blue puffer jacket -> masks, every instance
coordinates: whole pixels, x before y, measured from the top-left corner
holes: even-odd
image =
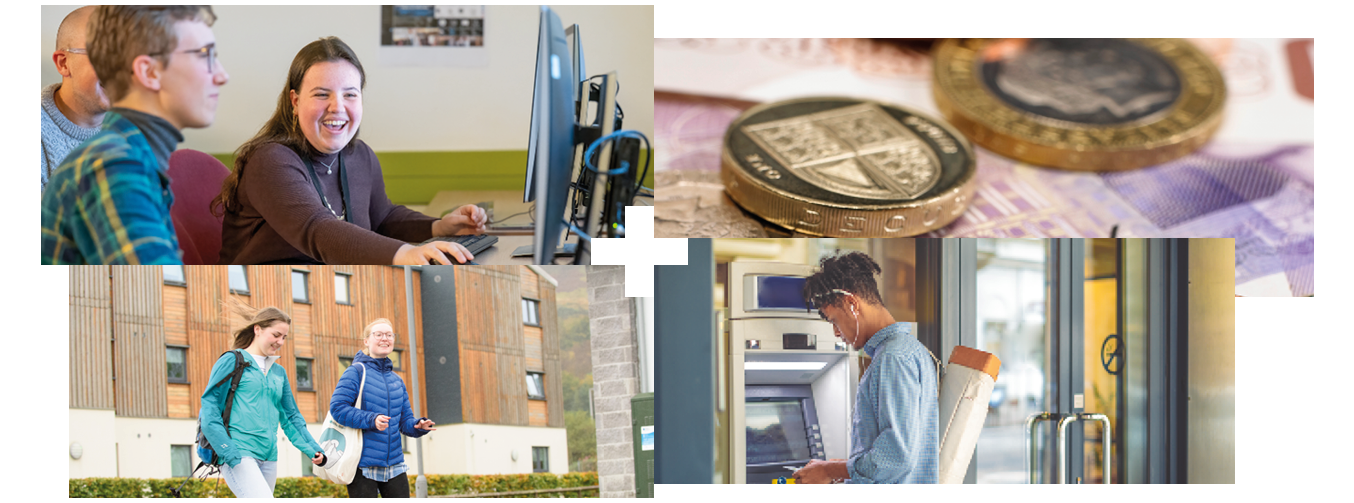
[[[413,416],[405,385],[401,378],[394,372],[391,360],[387,358],[375,359],[360,351],[354,356],[353,365],[344,371],[339,380],[332,398],[330,411],[337,422],[349,427],[363,429],[363,449],[359,467],[377,467],[394,466],[404,461],[400,433],[412,437],[421,437],[429,431],[413,427],[422,419]],[[357,365],[366,365],[366,381],[360,409],[355,407],[362,371]],[[376,417],[382,414],[390,417],[389,424],[385,431],[378,431],[375,426]]]

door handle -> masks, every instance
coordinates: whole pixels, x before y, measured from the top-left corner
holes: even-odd
[[[1110,421],[1106,415],[1097,413],[1084,413],[1080,415],[1080,419],[1084,421],[1096,421],[1102,424],[1102,457],[1103,483],[1108,485],[1111,481],[1110,472],[1111,449],[1112,439],[1112,431]]]
[[[1042,412],[1028,416],[1025,426],[1025,438],[1027,450],[1026,467],[1027,474],[1030,484],[1035,484],[1039,483],[1035,473],[1035,467],[1039,466],[1036,446],[1033,441],[1033,430],[1039,422],[1058,420],[1063,415],[1056,413]]]
[[[1111,431],[1109,418],[1103,414],[1095,413],[1082,413],[1064,417],[1059,420],[1058,429],[1059,471],[1058,483],[1065,483],[1068,470],[1067,465],[1067,459],[1070,446],[1067,443],[1068,426],[1073,422],[1080,421],[1097,421],[1101,423],[1103,429],[1102,440],[1103,467],[1104,473],[1103,479],[1105,484],[1110,484],[1109,476],[1111,455],[1110,451],[1111,441]]]

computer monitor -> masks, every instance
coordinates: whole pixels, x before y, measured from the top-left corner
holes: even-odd
[[[747,484],[769,483],[778,477],[789,477],[793,472],[786,467],[801,467],[813,459],[824,459],[820,429],[810,385],[772,385],[768,386],[746,386],[745,391],[745,407]]]
[[[541,6],[541,13],[532,107],[524,201],[535,200],[534,263],[549,264],[554,261],[555,247],[563,233],[568,194],[573,168],[575,117],[574,93],[577,83],[564,30],[558,16],[549,7]]]

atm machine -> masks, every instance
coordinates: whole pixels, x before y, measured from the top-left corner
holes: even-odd
[[[860,374],[858,361],[844,342],[834,336],[832,325],[820,319],[817,310],[805,305],[801,294],[806,278],[814,272],[811,265],[764,262],[735,262],[728,264],[728,309],[721,368],[728,398],[727,458],[730,462],[728,480],[734,483],[760,484],[787,477],[813,459],[847,458],[849,446],[850,415]]]

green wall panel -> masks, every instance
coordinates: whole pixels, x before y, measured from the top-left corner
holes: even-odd
[[[387,194],[394,203],[401,204],[418,205],[427,204],[438,191],[449,190],[522,190],[527,159],[527,151],[439,151],[435,152],[376,152],[385,178]],[[212,154],[230,168],[234,168],[234,153]],[[653,166],[650,162],[650,168],[643,184],[647,187],[653,188]],[[652,150],[648,150],[646,154],[652,156]]]

